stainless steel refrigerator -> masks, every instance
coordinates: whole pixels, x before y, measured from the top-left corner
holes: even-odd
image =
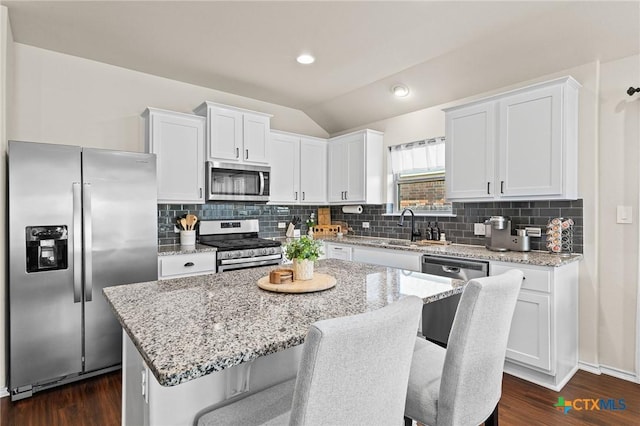
[[[157,279],[157,200],[155,155],[94,149],[71,146],[9,141],[8,152],[9,274],[9,383],[12,400],[25,398],[40,390],[117,369],[121,363],[121,329],[101,291],[105,287]]]

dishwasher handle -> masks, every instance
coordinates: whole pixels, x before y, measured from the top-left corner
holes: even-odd
[[[442,265],[442,270],[449,273],[453,273],[457,274],[460,273],[461,269],[458,267],[453,267]]]

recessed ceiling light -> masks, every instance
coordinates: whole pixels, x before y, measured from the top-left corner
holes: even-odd
[[[402,84],[397,84],[393,86],[391,90],[393,94],[397,97],[405,97],[409,95],[409,88],[406,86]]]
[[[310,54],[300,54],[296,59],[298,63],[306,65],[311,64],[315,62],[315,58]]]

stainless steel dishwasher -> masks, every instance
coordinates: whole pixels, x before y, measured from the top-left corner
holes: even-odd
[[[425,338],[444,347],[446,347],[450,331],[460,298],[462,294],[458,294],[431,303],[425,304],[423,308],[422,321],[422,332]],[[462,259],[458,258],[433,255],[423,255],[422,262],[422,272],[433,275],[464,280],[467,281],[471,279],[488,276],[489,272],[489,262],[485,261]]]

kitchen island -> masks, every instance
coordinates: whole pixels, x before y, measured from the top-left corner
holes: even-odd
[[[258,279],[268,274],[275,267],[265,267],[107,288],[105,294],[123,328],[123,424],[192,424],[197,413],[208,406],[243,393],[250,393],[295,376],[301,350],[308,327],[315,321],[360,313],[377,309],[408,295],[416,295],[428,303],[462,292],[465,282],[396,269],[331,259],[317,262],[316,272],[334,276],[338,282],[335,287],[321,292],[298,294],[273,293],[262,290],[256,284]]]

